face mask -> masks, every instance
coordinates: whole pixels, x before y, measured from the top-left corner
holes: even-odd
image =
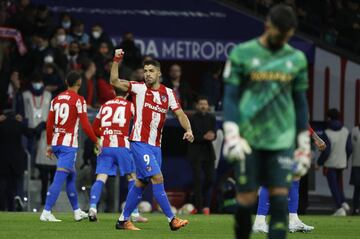
[[[63,43],[65,41],[66,37],[66,35],[62,34],[61,35],[57,35],[57,40],[59,43]]]
[[[74,34],[79,37],[83,35],[83,32],[75,32]]]
[[[64,21],[66,22],[62,22],[62,27],[66,29],[69,29],[71,26],[71,21]]]
[[[53,63],[54,61],[54,60],[53,56],[49,55],[48,55],[44,58],[44,62],[47,63]]]
[[[43,87],[43,83],[39,82],[35,82],[37,83],[32,83],[32,85],[33,89],[38,90],[39,90]]]
[[[101,36],[101,32],[97,31],[93,31],[92,34],[92,36],[96,39],[97,39]]]

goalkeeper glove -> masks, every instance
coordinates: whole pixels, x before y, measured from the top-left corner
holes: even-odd
[[[244,160],[246,156],[246,154],[250,154],[252,152],[251,148],[248,143],[245,139],[241,138],[239,131],[239,128],[237,124],[233,122],[227,121],[228,122],[224,122],[223,127],[224,131],[225,139],[223,150],[223,153],[226,158],[231,161],[240,160]]]
[[[311,165],[311,161],[310,140],[309,132],[308,131],[304,131],[300,133],[299,133],[297,137],[297,148],[294,153],[294,158],[295,164],[294,171],[294,175],[299,176],[304,176],[307,172],[309,169]]]

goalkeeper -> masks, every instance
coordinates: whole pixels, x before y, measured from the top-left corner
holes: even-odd
[[[297,19],[292,9],[284,5],[277,5],[271,8],[265,23],[265,32],[260,37],[238,45],[231,52],[224,71],[225,84],[224,103],[224,131],[225,135],[224,154],[228,159],[234,161],[237,184],[237,197],[238,205],[235,215],[235,226],[236,238],[245,239],[250,237],[252,224],[251,219],[251,213],[255,205],[259,186],[265,186],[269,188],[270,200],[270,213],[271,217],[268,237],[274,239],[282,239],[286,237],[288,227],[287,210],[287,201],[288,189],[292,181],[293,157],[296,162],[295,174],[299,176],[304,175],[310,166],[310,137],[307,130],[308,114],[306,91],[308,87],[307,70],[307,62],[303,53],[291,47],[287,43],[294,33],[297,25]],[[293,151],[296,143],[297,150]]]

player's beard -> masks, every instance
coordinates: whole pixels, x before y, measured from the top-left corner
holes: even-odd
[[[267,38],[267,42],[268,48],[272,51],[276,51],[282,48],[284,44],[282,43],[277,43],[274,39],[273,41],[273,37],[269,36]]]

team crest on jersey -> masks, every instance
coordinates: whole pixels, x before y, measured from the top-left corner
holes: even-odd
[[[164,95],[161,96],[161,101],[164,103],[168,102],[167,101],[167,97]]]
[[[147,166],[146,169],[148,172],[152,171],[152,167],[151,166]]]

